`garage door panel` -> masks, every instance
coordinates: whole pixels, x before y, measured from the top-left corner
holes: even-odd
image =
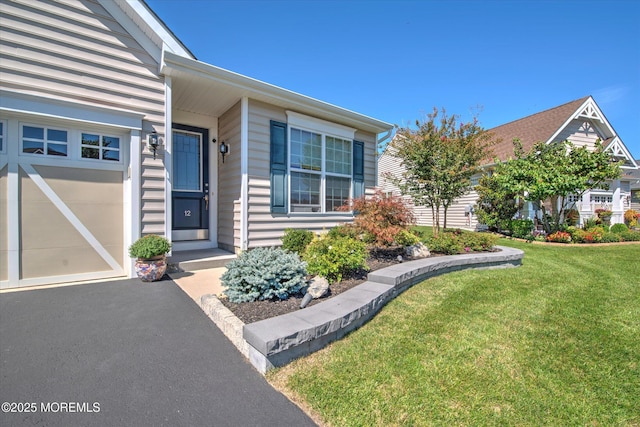
[[[65,247],[22,250],[21,279],[28,279],[53,276],[62,276],[71,274],[86,273],[101,271],[110,271],[111,269],[104,259],[89,247],[83,246],[76,247],[66,246]]]
[[[120,275],[124,273],[123,198],[122,171],[97,171],[81,168],[42,166],[34,166],[23,164],[20,169],[20,237],[21,245],[20,280],[48,277],[54,278],[89,273],[104,272],[104,277]],[[105,183],[96,183],[102,178]]]

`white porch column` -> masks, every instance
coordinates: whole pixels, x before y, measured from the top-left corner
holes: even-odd
[[[580,216],[580,225],[584,224],[584,221],[592,216],[593,216],[593,210],[591,204],[591,193],[588,189],[587,191],[583,193],[580,204],[579,212]]]
[[[611,224],[624,223],[624,206],[623,201],[621,195],[621,180],[616,180],[611,183],[610,189],[613,191],[612,202],[612,213]]]

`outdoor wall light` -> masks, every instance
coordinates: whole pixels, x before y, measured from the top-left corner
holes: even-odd
[[[156,153],[158,148],[160,144],[160,139],[156,131],[154,130],[153,132],[148,135],[148,143],[149,149],[153,151],[153,155],[154,161],[156,158]]]
[[[222,141],[219,147],[219,150],[222,156],[222,160],[224,164],[225,155],[229,153],[229,146],[223,141]]]

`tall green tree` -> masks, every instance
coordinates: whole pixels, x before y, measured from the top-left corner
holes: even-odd
[[[399,159],[405,171],[399,176],[388,175],[388,179],[396,185],[404,195],[409,195],[416,206],[426,206],[431,208],[433,221],[434,233],[438,234],[441,228],[440,208],[443,212],[445,229],[448,210],[455,200],[469,191],[471,176],[478,172],[480,162],[489,156],[489,148],[492,142],[491,137],[479,124],[475,116],[471,122],[461,123],[456,115],[449,116],[444,109],[440,111],[435,108],[422,122],[416,120],[416,128],[397,127],[396,136],[392,142],[390,152]]]
[[[498,231],[505,226],[507,222],[511,220],[522,206],[522,199],[519,194],[513,191],[509,191],[499,184],[497,180],[492,179],[492,174],[485,174],[480,178],[479,183],[474,189],[478,194],[478,198],[475,208],[475,213],[479,222],[487,226],[492,231]],[[500,163],[496,165],[499,173],[502,164]]]
[[[589,150],[586,146],[577,147],[568,141],[549,144],[541,142],[535,144],[530,151],[525,153],[520,142],[514,139],[514,148],[515,158],[497,166],[491,178],[504,191],[523,195],[526,200],[539,204],[542,211],[542,220],[545,231],[549,233],[557,231],[564,220],[567,196],[574,195],[581,197],[584,192],[592,188],[609,188],[606,181],[619,178],[621,173],[620,164],[613,161],[609,153],[605,152],[600,141],[595,142],[595,150]]]

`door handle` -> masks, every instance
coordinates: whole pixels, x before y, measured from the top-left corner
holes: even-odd
[[[208,194],[205,194],[203,198],[204,198],[205,204],[205,210],[209,211],[208,210],[209,198]]]

